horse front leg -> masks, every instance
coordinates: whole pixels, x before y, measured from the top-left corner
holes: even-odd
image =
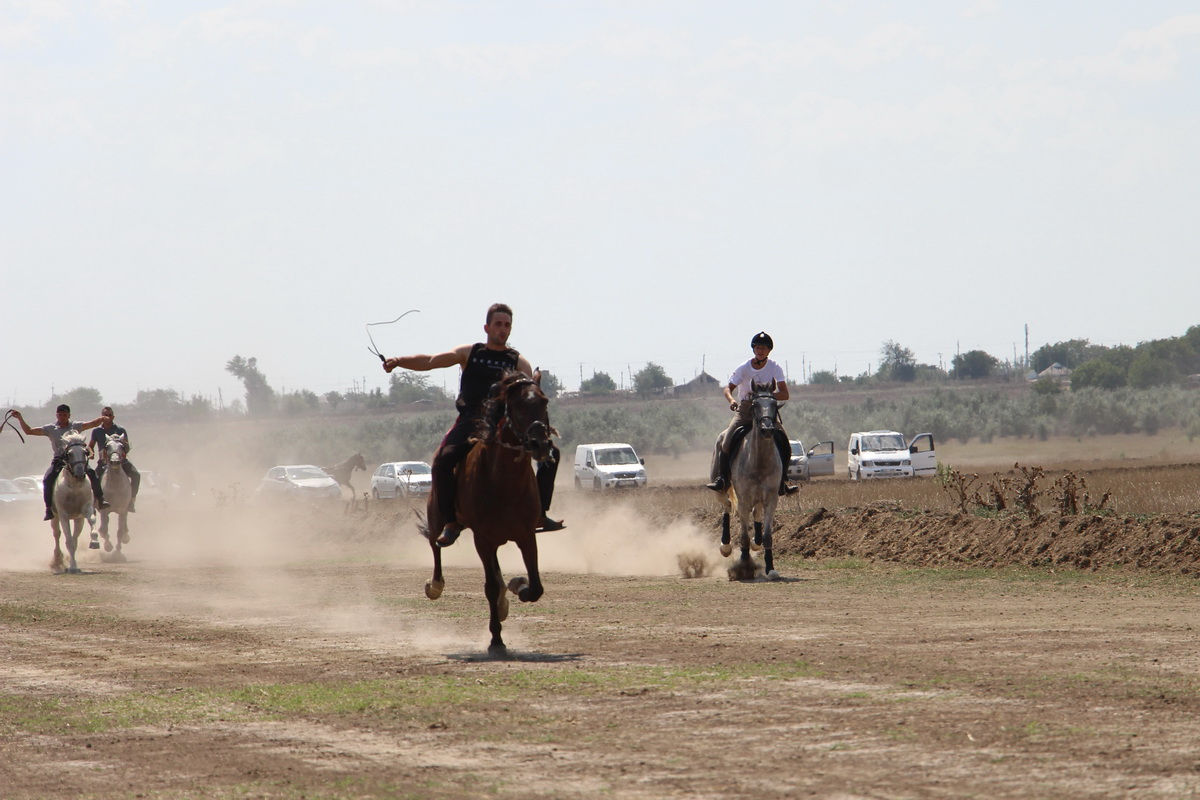
[[[426,597],[432,600],[439,599],[444,589],[444,580],[442,567],[441,548],[435,543],[441,529],[441,520],[434,497],[431,495],[426,507],[426,525],[423,532],[429,543],[432,551],[434,565],[432,578],[424,584]]]
[[[732,503],[728,491],[722,497],[722,501],[724,505],[724,510],[721,520],[721,528],[720,551],[723,557],[727,557],[731,554],[732,550],[730,528],[730,523]]]
[[[507,648],[501,637],[502,623],[507,617],[509,607],[502,575],[495,546],[479,545],[482,537],[475,537],[479,554],[483,564],[485,575],[484,591],[489,605],[489,630],[492,636],[488,649],[489,654],[494,657],[502,657],[507,655]]]
[[[50,566],[53,572],[60,573],[64,571],[64,555],[61,548],[61,530],[59,521],[56,515],[52,520],[51,524],[54,541],[54,549]]]
[[[82,518],[78,518],[73,521],[68,520],[65,533],[68,562],[67,571],[70,574],[76,574],[81,572],[77,564],[76,556],[78,541],[82,532],[83,522]]]
[[[773,539],[774,515],[777,499],[768,497],[764,505],[763,524],[764,569],[768,580],[779,580],[779,573],[775,570],[773,562]]]
[[[544,594],[544,589],[540,579],[538,564],[538,556],[536,540],[535,536],[530,536],[518,542],[518,546],[522,554],[528,576],[515,577],[510,581],[508,587],[510,591],[517,595],[522,602],[535,602]]]
[[[739,522],[741,530],[740,539],[740,558],[727,569],[729,580],[749,580],[754,578],[756,573],[756,567],[750,555],[750,511],[739,509]]]
[[[103,538],[105,551],[110,553],[113,549],[113,545],[110,539],[108,530],[110,514],[109,510],[101,510],[100,514],[99,535]]]
[[[441,595],[444,589],[444,581],[442,568],[441,551],[433,537],[431,535],[429,542],[432,552],[434,565],[432,578],[425,585],[425,593],[427,597],[432,600],[438,599]]]

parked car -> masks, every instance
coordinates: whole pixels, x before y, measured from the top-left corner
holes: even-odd
[[[335,480],[318,467],[313,465],[283,465],[273,467],[267,472],[254,492],[259,499],[294,499],[307,498],[313,500],[340,499],[342,495],[341,488]]]
[[[31,476],[22,476],[11,479],[17,486],[21,490],[40,497],[42,492],[43,484],[43,475],[33,475]]]
[[[787,472],[787,479],[795,481],[806,481],[813,477],[834,474],[834,444],[832,440],[820,442],[812,448],[806,450],[801,440],[790,440],[791,450],[791,457]]]
[[[849,477],[853,480],[873,478],[927,476],[936,473],[937,464],[932,433],[917,434],[911,441],[907,441],[902,433],[885,429],[865,432],[852,433],[849,440],[847,456]]]
[[[22,489],[15,480],[5,479],[0,479],[0,509],[13,509],[29,502],[35,502],[41,500],[40,489],[40,483],[36,493]]]
[[[382,463],[371,476],[371,494],[376,499],[415,496],[425,496],[431,493],[432,479],[431,467],[428,463],[420,461],[403,461]]]
[[[647,476],[643,459],[639,457],[631,445],[624,443],[595,443],[577,445],[574,463],[575,476],[574,481],[576,489],[588,487],[596,491],[624,488],[638,488],[646,486]]]

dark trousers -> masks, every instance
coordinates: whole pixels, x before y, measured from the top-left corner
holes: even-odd
[[[51,510],[53,506],[53,491],[55,482],[65,463],[62,459],[55,457],[43,478],[43,497],[46,509]],[[103,500],[103,492],[101,488],[99,478],[94,470],[89,467],[87,473],[97,504]]]
[[[477,432],[478,417],[460,415],[446,436],[434,457],[431,467],[433,488],[437,495],[439,511],[445,524],[457,520],[454,508],[456,494],[455,469],[466,456],[472,446],[469,438]],[[551,460],[537,463],[536,479],[543,512],[548,511],[552,499],[560,452],[558,448],[551,445]]]
[[[130,461],[126,460],[122,462],[124,473],[130,478],[131,486],[131,502],[136,499],[140,484],[140,474]],[[97,466],[96,471],[98,477],[102,479],[108,465],[103,462]]]

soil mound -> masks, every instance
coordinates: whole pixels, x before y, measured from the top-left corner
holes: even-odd
[[[1078,515],[1048,514],[1035,521],[1023,516],[978,516],[956,512],[907,510],[889,502],[866,507],[777,513],[775,547],[779,554],[798,554],[807,558],[834,558],[857,557],[925,566],[967,565],[980,567],[1021,566],[1060,566],[1091,570],[1116,567],[1132,567],[1200,575],[1200,512],[1146,516]]]

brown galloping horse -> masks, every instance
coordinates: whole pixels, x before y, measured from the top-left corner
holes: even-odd
[[[508,600],[497,554],[498,548],[509,541],[518,544],[529,576],[513,578],[507,587],[523,602],[535,602],[544,594],[539,572],[535,529],[541,520],[542,510],[531,459],[541,462],[552,457],[551,435],[558,433],[548,424],[548,401],[537,380],[512,370],[502,378],[493,397],[485,406],[480,430],[469,453],[456,469],[456,521],[472,530],[474,543],[485,573],[485,594],[489,603],[491,640],[488,650],[492,656],[504,656],[508,651],[501,637],[501,622],[508,617]],[[424,590],[428,598],[437,600],[444,588],[440,548],[435,542],[444,525],[435,493],[429,497],[427,525],[421,527],[432,548],[434,564],[433,576]]]
[[[340,485],[350,490],[350,507],[357,505],[355,489],[350,481],[352,474],[355,469],[366,471],[365,459],[361,453],[357,453],[334,466],[322,466],[321,470],[331,477]]]

